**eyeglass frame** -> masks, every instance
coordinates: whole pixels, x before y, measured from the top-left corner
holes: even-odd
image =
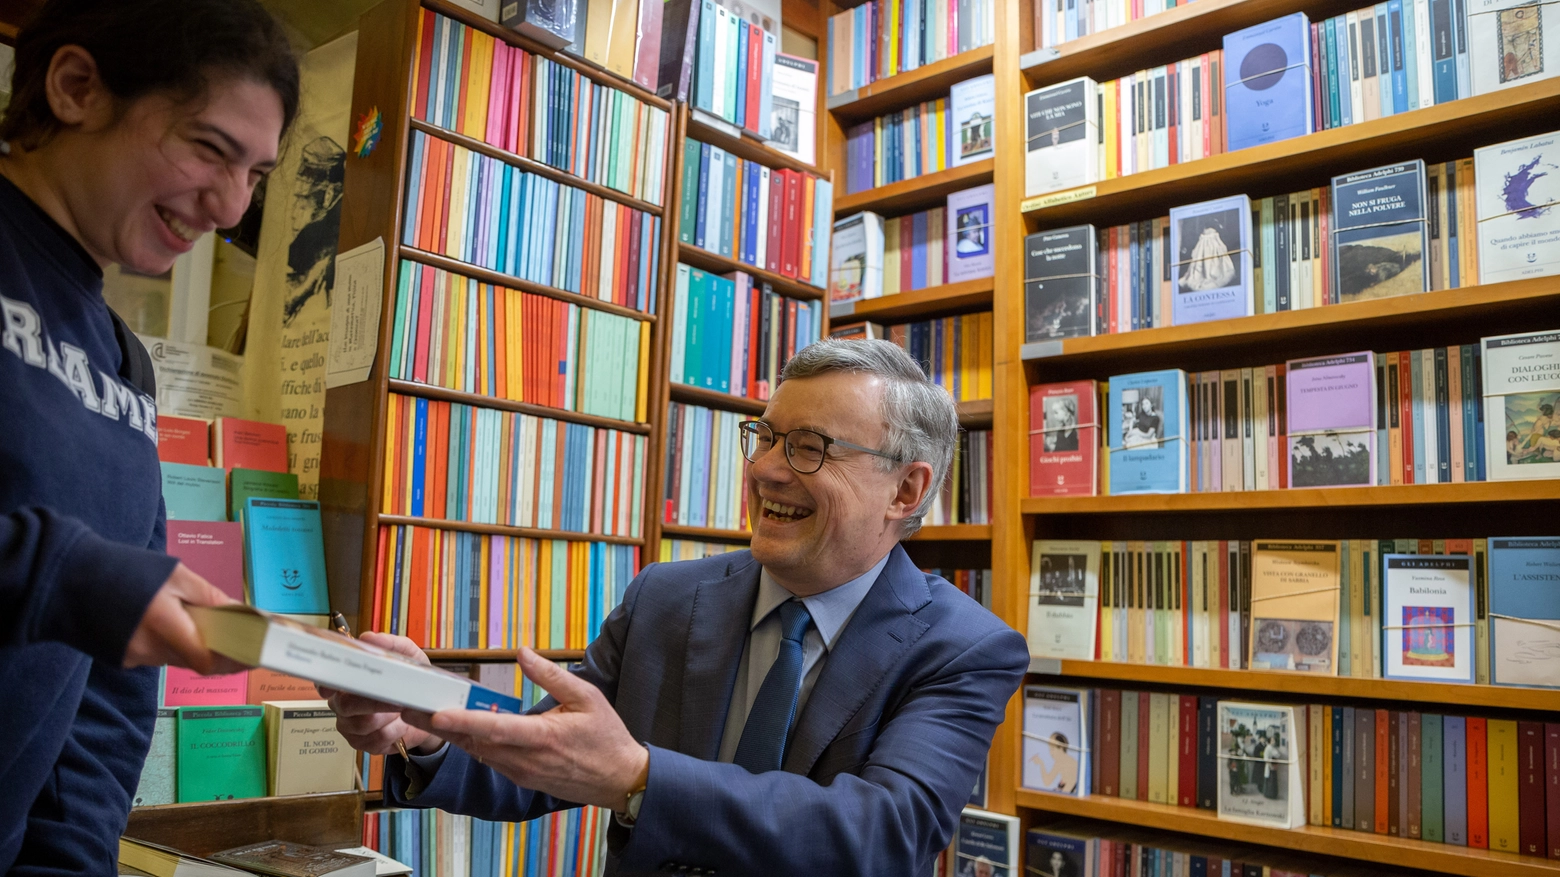
[[[742,436],[754,431],[749,427],[762,426],[771,433],[772,441],[777,441],[785,451],[784,455],[789,466],[799,474],[816,474],[830,457],[827,452],[831,445],[837,445],[902,464],[905,460],[900,456],[832,437],[813,429],[799,428],[784,432],[774,430],[772,426],[759,419],[752,419],[739,422],[739,448],[743,445]],[[788,435],[800,432],[810,433],[819,437],[824,442],[818,467],[812,470],[805,471],[798,467],[793,458],[789,443],[785,440]],[[756,459],[749,457],[744,448],[743,453],[745,459],[750,463],[756,463]]]

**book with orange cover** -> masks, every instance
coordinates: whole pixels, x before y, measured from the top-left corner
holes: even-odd
[[[223,468],[242,468],[285,473],[288,469],[287,431],[282,425],[229,417],[219,417],[213,422],[211,443],[214,451],[214,465]]]
[[[160,415],[157,419],[158,455],[159,461],[204,466],[210,464],[209,423],[202,419],[181,417],[170,415]]]

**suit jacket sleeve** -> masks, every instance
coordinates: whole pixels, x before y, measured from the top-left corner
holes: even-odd
[[[984,637],[945,665],[928,673],[895,708],[890,709],[861,771],[837,775],[827,787],[803,776],[778,771],[755,775],[736,765],[706,761],[652,746],[649,779],[637,825],[619,852],[625,871],[654,871],[671,862],[726,874],[913,874],[949,843],[960,807],[969,795],[1009,700],[1027,670],[1028,652],[1022,636],[1004,627]]]

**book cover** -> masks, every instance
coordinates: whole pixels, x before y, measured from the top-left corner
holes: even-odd
[[[223,469],[209,466],[169,462],[161,462],[162,487],[167,519],[171,521],[227,521],[225,497],[225,474]]]
[[[994,211],[994,183],[948,194],[946,201],[948,232],[945,236],[947,283],[954,283],[991,276],[994,272],[994,253],[992,229],[992,218]]]
[[[175,803],[176,778],[176,709],[159,707],[157,711],[150,748],[140,775],[137,787],[132,800],[132,806],[150,806]]]
[[[259,706],[231,706],[227,707],[182,707],[177,712],[177,802],[219,801],[266,796],[266,768],[263,711]]]
[[[165,669],[160,704],[167,707],[244,705],[247,701],[247,670],[229,674],[203,675],[184,668],[170,666]]]
[[[1025,95],[1025,135],[1026,139],[1025,192],[1026,197],[1092,183],[1099,179],[1098,154],[1097,86],[1091,78],[1082,77],[1030,92]]]
[[[202,419],[182,417],[160,413],[157,418],[158,454],[159,460],[165,463],[177,463],[203,467],[210,465],[209,422]]]
[[[1469,76],[1473,96],[1533,82],[1560,74],[1560,20],[1551,4],[1532,0],[1469,0],[1467,7],[1467,33]]]
[[[1473,590],[1472,559],[1466,555],[1415,555],[1387,554],[1383,559],[1383,598],[1384,678],[1433,680],[1444,682],[1473,683],[1472,629],[1473,625]]]
[[[1308,134],[1314,130],[1313,106],[1311,99],[1311,28],[1305,13],[1296,13],[1226,35],[1223,40],[1226,148],[1231,151]]]
[[[958,166],[994,157],[994,118],[995,88],[994,75],[987,74],[950,86],[948,105],[950,146],[948,156],[950,166]]]
[[[244,703],[252,705],[264,704],[269,701],[316,700],[320,695],[314,683],[283,673],[263,668],[255,668],[247,671],[248,677]]]
[[[1093,335],[1095,327],[1095,312],[1099,286],[1096,231],[1092,225],[1082,225],[1027,235],[1025,241],[1025,343]]]
[[[268,840],[210,854],[213,861],[237,867],[249,872],[274,877],[375,877],[376,873],[391,874],[391,870],[379,871],[379,858],[319,847],[275,840]],[[403,866],[402,871],[407,874],[412,869]],[[385,860],[393,865],[393,860]]]
[[[1187,491],[1188,461],[1186,410],[1183,400],[1185,373],[1178,369],[1114,376],[1109,381],[1110,418],[1108,432],[1110,447],[1109,478],[1111,496],[1144,493],[1183,493]]]
[[[1475,209],[1477,217],[1478,277],[1481,284],[1560,273],[1560,131],[1540,136],[1493,145],[1474,150]],[[1552,52],[1560,53],[1560,29],[1551,36]],[[1560,13],[1551,8],[1545,13],[1551,22],[1560,21]],[[1535,18],[1542,6],[1525,7]]]
[[[1305,752],[1304,727],[1296,722],[1296,708],[1290,707],[1221,701],[1218,708],[1220,772],[1226,780],[1219,784],[1217,813],[1220,819],[1286,828],[1296,828],[1305,824],[1305,804],[1299,754]]]
[[[1305,542],[1256,541],[1252,544],[1250,667],[1337,675],[1339,642],[1337,634],[1340,608],[1340,545],[1331,541]]]
[[[1488,616],[1490,652],[1489,678],[1492,684],[1549,687],[1560,687],[1560,538],[1490,538],[1488,555]]]
[[[322,699],[273,701],[264,703],[268,762],[268,794],[273,796],[348,791],[354,789],[356,753],[336,728],[336,715]]]
[[[1174,261],[1169,271],[1174,280],[1171,317],[1173,326],[1247,316],[1254,313],[1252,273],[1253,245],[1251,240],[1250,201],[1245,194],[1170,209],[1170,252]]]
[[[1560,405],[1560,332],[1550,331],[1481,338],[1487,465],[1488,480],[1560,478],[1560,418],[1555,414]]]
[[[957,857],[971,873],[989,874],[993,877],[1018,877],[1021,822],[1019,818],[966,807],[961,813],[955,841]]]
[[[1028,636],[1031,654],[1042,657],[1087,660],[1094,659],[1097,622],[1101,545],[1093,541],[1036,540],[1033,544],[1030,584],[1031,595]]]
[[[182,521],[168,520],[167,525],[166,553],[176,558],[231,598],[241,601],[245,599],[243,571],[243,547],[241,525],[235,522],[219,521]]]
[[[1097,409],[1098,389],[1095,381],[1086,380],[1065,383],[1037,385],[1030,388],[1030,496],[1092,496],[1097,494],[1099,436],[1100,426]]]
[[[1376,395],[1374,354],[1366,352],[1287,361],[1286,414],[1289,486],[1296,488],[1334,486],[1366,486],[1375,484]]]
[[[1087,795],[1089,768],[1086,740],[1087,692],[1083,690],[1031,685],[1024,687],[1024,700],[1022,785],[1027,788],[1080,797]]]
[[[1489,850],[1516,853],[1520,850],[1519,822],[1520,752],[1517,721],[1511,720],[1487,719],[1487,745]]]
[[[829,285],[831,303],[843,303],[882,296],[884,246],[883,219],[872,212],[862,212],[834,222],[831,273]]]
[[[1092,833],[1073,833],[1058,827],[1048,826],[1044,828],[1031,828],[1027,834],[1026,853],[1026,873],[1038,877],[1082,877],[1097,873],[1096,869],[1100,863],[1092,851],[1099,849],[1097,843],[1091,843]],[[973,877],[982,873],[976,870],[971,872]],[[964,877],[965,871],[956,872],[959,877]]]
[[[263,610],[287,614],[326,615],[330,612],[326,579],[319,504],[313,501],[249,498],[244,513],[246,560],[252,605]]]
[[[1429,253],[1424,162],[1418,160],[1335,177],[1331,180],[1333,284],[1341,303],[1424,292],[1430,289],[1427,257]]]
[[[280,472],[288,472],[287,437],[285,427],[280,424],[260,422],[229,417],[219,417],[212,423],[212,439],[213,461],[217,467],[230,469],[235,467]]]
[[[769,145],[784,153],[808,164],[815,164],[816,154],[818,61],[776,52],[773,64],[771,127]]]

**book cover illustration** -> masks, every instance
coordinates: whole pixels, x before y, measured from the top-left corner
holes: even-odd
[[[1335,287],[1341,303],[1424,292],[1429,289],[1427,260],[1428,236],[1425,207],[1425,169],[1423,161],[1416,160],[1332,178],[1332,249]]]
[[[818,61],[776,52],[774,57],[773,70],[771,125],[769,144],[778,150],[808,164],[814,163],[816,142],[816,106]]]
[[[1490,680],[1493,684],[1560,687],[1560,538],[1494,538],[1489,540],[1488,579],[1490,666]]]
[[[1096,383],[1091,380],[1041,385],[1031,388],[1030,418],[1031,484],[1030,495],[1035,496],[1091,496],[1097,493],[1099,430]]]
[[[1493,480],[1543,479],[1560,477],[1560,350],[1560,332],[1543,332],[1482,338],[1486,440],[1488,449],[1488,479]]]
[[[1310,23],[1305,13],[1297,13],[1225,35],[1223,42],[1226,137],[1229,152],[1311,133],[1314,125],[1311,91],[1311,72]]]
[[[994,119],[995,87],[993,74],[986,74],[954,85],[950,88],[949,97],[950,124],[953,146],[950,158],[951,165],[958,166],[990,158],[994,155]]]
[[[1410,555],[1388,554],[1383,557],[1383,678],[1474,683],[1473,638],[1474,613],[1472,559],[1467,555]]]
[[[831,302],[842,303],[881,296],[884,249],[883,221],[881,217],[868,211],[841,219],[834,224],[831,273],[829,288]]]
[[[992,217],[994,209],[994,183],[948,194],[946,201],[946,216],[952,232],[948,237],[945,261],[949,284],[993,275],[994,270],[994,254],[992,228]]]
[[[1250,666],[1254,669],[1284,670],[1336,675],[1338,655],[1337,631],[1340,608],[1341,553],[1339,543],[1331,541],[1303,542],[1274,542],[1254,541],[1251,556],[1250,609]]]
[[[1094,658],[1101,554],[1099,542],[1038,540],[1033,543],[1030,589],[1031,594],[1028,637],[1031,654],[1042,657],[1088,660]]]
[[[1339,486],[1367,486],[1375,484],[1375,409],[1376,401],[1374,356],[1370,351],[1342,355],[1292,360],[1285,364],[1288,376],[1286,393],[1290,487],[1296,488]]]
[[[1250,200],[1245,194],[1170,209],[1170,251],[1173,255],[1172,275],[1175,283],[1172,305],[1172,323],[1180,325],[1247,316],[1253,313],[1251,218]]]
[[[1097,237],[1093,225],[1082,225],[1027,235],[1025,242],[1025,342],[1031,342],[1093,335],[1098,287]]]
[[[1488,146],[1474,151],[1479,281],[1485,284],[1528,277],[1560,274],[1560,131],[1536,137]],[[1560,34],[1556,34],[1552,42],[1560,43]],[[1551,15],[1560,20],[1560,10]]]
[[[1467,20],[1470,75],[1472,94],[1477,95],[1528,83],[1560,74],[1560,13],[1551,2],[1528,0],[1473,0],[1469,3]]]
[[[1025,94],[1026,147],[1025,196],[1032,196],[1098,181],[1097,116],[1097,86],[1091,78],[1081,77]]]
[[[1289,828],[1305,823],[1297,754],[1303,751],[1293,708],[1228,702],[1218,704],[1218,755],[1222,780],[1219,784],[1217,811],[1219,818]]]
[[[1020,877],[1018,839],[1021,828],[1020,820],[1016,817],[968,808],[960,816],[956,840],[957,876],[963,877]]]
[[[1111,377],[1110,382],[1110,417],[1108,437],[1110,445],[1110,492],[1113,496],[1140,493],[1181,493],[1187,491],[1187,427],[1184,401],[1185,373],[1178,369]]]
[[[1086,730],[1087,694],[1083,690],[1030,685],[1024,688],[1024,700],[1022,784],[1027,788],[1080,797],[1087,795],[1089,767]]]
[[[1091,874],[1090,843],[1087,838],[1045,829],[1036,828],[1030,830],[1027,837],[1026,866],[1028,873],[1037,877],[1084,877]]]

